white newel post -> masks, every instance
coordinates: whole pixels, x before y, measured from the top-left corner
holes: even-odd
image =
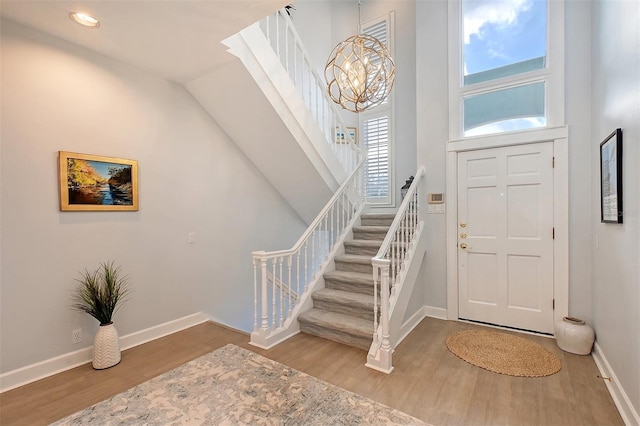
[[[389,282],[390,260],[374,258],[372,262],[375,274],[379,271],[380,283],[380,317],[381,339],[381,345],[374,359],[368,358],[367,366],[386,373],[390,373],[393,369],[392,362],[392,349],[390,344],[389,325]]]

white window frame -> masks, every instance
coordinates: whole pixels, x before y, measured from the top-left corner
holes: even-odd
[[[529,130],[532,131],[564,125],[564,0],[547,0],[547,45],[546,68],[478,83],[463,87],[463,49],[462,0],[448,1],[449,41],[449,140],[471,139],[464,136],[463,121],[463,101],[464,97],[537,82],[545,82],[545,107],[547,122],[546,126]]]
[[[368,203],[374,208],[395,207],[395,164],[394,160],[395,156],[395,90],[393,88],[386,103],[367,111],[360,112],[358,118],[359,134],[362,135],[362,144],[366,147],[364,127],[364,121],[387,115],[389,119],[388,135],[389,139],[388,143],[389,147],[388,158],[388,197],[382,198],[368,199]],[[395,48],[394,39],[395,29],[394,25],[395,19],[395,11],[392,10],[383,15],[360,24],[359,32],[362,33],[362,29],[372,26],[382,21],[386,21],[387,27],[387,47],[393,59]]]

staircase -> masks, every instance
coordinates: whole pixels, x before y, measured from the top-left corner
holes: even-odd
[[[361,225],[353,227],[353,239],[343,242],[345,254],[335,257],[335,271],[324,273],[325,288],[312,292],[313,308],[299,315],[300,331],[335,341],[368,351],[372,343],[374,327],[374,288],[371,258],[376,255],[394,219],[395,215],[381,214],[362,214]]]

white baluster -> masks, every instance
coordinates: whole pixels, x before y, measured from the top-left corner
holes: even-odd
[[[293,83],[294,81],[294,86],[298,87],[298,58],[297,60],[298,44],[296,43],[294,44],[293,53],[293,70],[294,76]]]
[[[276,262],[277,258],[273,258],[271,264],[272,262],[272,330],[276,330],[276,319],[277,315],[276,298]]]
[[[297,281],[296,288],[296,292],[298,296],[297,296],[299,299],[300,293],[300,252],[299,249],[296,255],[296,276],[297,274],[296,283]],[[297,301],[298,299],[296,299],[296,303]]]
[[[336,242],[336,227],[335,229],[336,224],[334,222],[334,206],[332,206],[330,210],[330,251],[332,251],[334,246]]]
[[[304,245],[305,251],[305,261],[304,259],[305,267],[305,279],[304,277],[305,285],[304,289],[305,293],[306,293],[308,289],[309,278],[308,271],[308,264],[309,266],[308,259],[308,240],[307,240]]]
[[[283,266],[284,262],[283,257],[280,257],[278,261],[279,265],[279,272],[280,278],[279,276],[280,299],[279,322],[280,328],[284,322],[284,313],[285,307],[284,303],[285,295],[284,297],[285,289],[285,284],[283,280]]]
[[[276,30],[275,28],[276,34],[276,40],[275,38],[276,46],[276,54],[279,60],[281,60],[280,49],[280,32],[279,28],[280,24],[279,25],[280,20],[278,16],[276,16]]]
[[[289,25],[290,27],[289,21],[285,21],[285,28],[284,45],[285,51],[284,60],[286,64],[285,69],[290,76],[291,72],[289,66],[289,31],[290,33]]]
[[[312,234],[312,243],[311,245],[312,249],[311,253],[312,257],[311,270],[312,274],[311,279],[314,280],[315,278],[315,267],[316,263],[315,250],[315,238],[316,230],[315,228]]]
[[[269,329],[268,312],[268,298],[267,275],[267,260],[264,256],[261,260],[261,278],[262,282],[261,301],[262,301],[261,312],[262,319],[261,320],[261,329],[265,332]]]
[[[288,288],[287,296],[288,304],[287,319],[291,316],[292,308],[292,302],[291,298],[292,288],[292,257],[290,254],[288,257],[288,264],[287,262],[288,269],[288,273],[287,290]],[[283,325],[282,323],[281,326]]]
[[[330,247],[329,234],[330,232],[328,228],[329,223],[328,222],[328,217],[326,214],[324,218],[325,238],[324,259],[323,263],[327,261],[328,259]]]

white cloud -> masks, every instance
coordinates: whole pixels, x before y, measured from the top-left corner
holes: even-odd
[[[468,137],[507,132],[542,127],[546,126],[546,117],[526,117],[520,118],[510,119],[498,122],[491,123],[473,128],[465,131],[463,136]]]
[[[482,39],[482,27],[487,24],[493,24],[499,26],[508,26],[517,22],[518,15],[531,7],[532,0],[468,0],[464,2],[464,43],[469,45],[471,36],[475,34]]]

